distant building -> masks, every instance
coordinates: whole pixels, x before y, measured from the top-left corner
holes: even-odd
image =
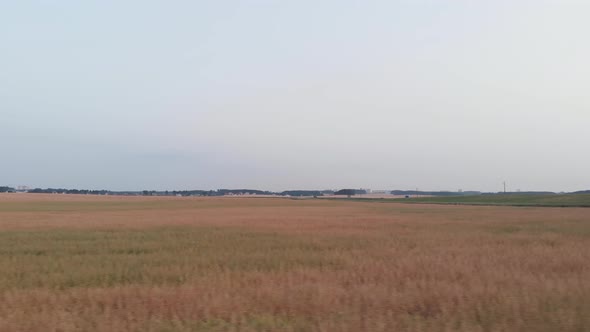
[[[32,189],[31,188],[27,186],[21,185],[16,187],[16,192],[19,193],[25,193]]]
[[[373,190],[367,193],[376,194],[388,194],[391,192],[387,190]]]

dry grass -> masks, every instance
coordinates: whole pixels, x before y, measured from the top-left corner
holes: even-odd
[[[590,331],[590,209],[442,206],[391,204],[372,202],[239,198],[139,198],[0,194],[0,331]]]

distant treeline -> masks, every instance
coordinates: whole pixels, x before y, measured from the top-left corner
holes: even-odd
[[[405,190],[394,190],[390,192],[392,195],[415,196],[448,196],[471,195],[478,195],[482,193],[478,191],[450,192],[452,191],[427,191]]]
[[[509,195],[507,194],[514,195],[553,195],[558,194],[558,193],[547,191],[520,191],[516,192],[507,192],[487,193],[484,194],[488,195]]]
[[[314,190],[291,190],[280,192],[265,191],[249,189],[220,189],[216,190],[208,190],[210,191],[200,190],[174,191],[143,191],[141,195],[160,196],[165,196],[169,195],[178,196],[218,196],[241,195],[258,195],[291,196],[296,196],[300,197],[307,196],[321,196],[334,193],[333,191],[327,190],[322,191]]]
[[[334,195],[340,195],[345,196],[343,195],[349,196],[362,195],[367,194],[367,191],[363,189],[342,189],[335,192]]]
[[[469,195],[477,195],[482,194],[478,191],[430,191],[408,190],[392,190],[391,193],[392,195],[409,196],[448,196]]]
[[[25,190],[29,193],[62,194],[103,195],[136,196],[220,196],[243,195],[268,195],[281,196],[304,197],[318,197],[328,195],[354,196],[367,194],[367,191],[363,189],[342,189],[337,191],[329,190],[290,190],[277,192],[249,189],[228,189],[206,190],[157,191],[153,190],[133,191],[90,190],[82,189],[44,188],[37,188]],[[427,191],[405,190],[393,190],[389,192],[393,195],[406,196],[463,196],[519,194],[520,195],[552,195],[557,193],[546,191],[531,191],[487,193],[476,191],[460,191],[456,192],[446,191]],[[20,191],[8,186],[0,186],[0,193],[7,193]],[[575,191],[571,194],[590,194],[590,190]]]
[[[0,193],[13,192],[15,192],[15,189],[7,186],[0,186]]]
[[[553,195],[558,193],[546,191],[530,191],[508,192],[500,192],[494,193],[474,191],[460,191],[456,192],[446,191],[426,191],[404,190],[394,190],[390,193],[394,195],[417,196],[464,196],[489,195],[507,195],[511,194],[528,195]],[[584,193],[584,190],[579,192],[573,192],[576,193]],[[590,193],[590,190],[585,192]]]
[[[330,195],[334,194],[334,191],[330,190],[316,191],[318,190],[290,190],[288,191],[284,191],[280,193],[280,195],[285,196],[294,196],[298,197],[309,196],[319,196]]]
[[[132,191],[89,190],[83,189],[46,188],[45,188],[37,188],[27,190],[28,193],[53,194],[69,194],[92,195],[108,195],[131,196],[220,196],[243,195],[264,195],[287,196],[309,197],[314,196],[314,197],[333,194],[335,191],[327,190],[320,191],[318,190],[290,190],[281,192],[277,192],[249,189],[229,189],[207,190],[190,190],[158,191],[154,190]],[[15,188],[4,186],[0,186],[0,192],[16,192]]]
[[[145,190],[141,192],[141,195],[146,196],[215,196],[238,195],[274,195],[275,193],[269,191],[265,191],[249,189],[219,189],[217,190],[196,190],[174,191],[153,191]]]
[[[31,193],[44,193],[67,194],[73,194],[96,195],[105,195],[113,192],[106,190],[84,190],[74,189],[52,188],[48,188],[44,189],[38,188],[34,188],[36,189],[31,189],[26,192]]]

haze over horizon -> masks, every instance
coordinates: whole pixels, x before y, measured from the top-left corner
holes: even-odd
[[[505,180],[509,190],[572,191],[590,189],[590,93],[590,44],[588,40],[590,2],[572,0],[508,1],[300,1],[44,1],[22,0],[0,4],[0,152],[0,185],[121,190],[149,190],[248,188],[268,190],[348,188],[500,191]]]

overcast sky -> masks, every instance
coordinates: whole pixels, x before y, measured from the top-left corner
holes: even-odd
[[[345,1],[341,0],[191,1],[77,1],[22,0],[0,2],[0,185],[126,190],[248,188],[272,190],[346,188],[500,191],[505,180],[509,189],[566,191],[590,189],[590,2],[582,0],[496,0],[492,1],[450,0]]]

